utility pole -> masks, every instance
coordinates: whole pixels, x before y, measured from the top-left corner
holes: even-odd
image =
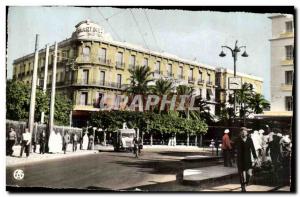
[[[29,131],[32,138],[34,123],[34,115],[35,109],[36,91],[37,77],[38,59],[38,48],[39,38],[39,34],[36,34],[35,49],[35,55],[33,69],[33,73],[31,87],[30,105],[29,115],[29,119],[28,123]],[[31,144],[30,146],[30,153],[31,151]]]
[[[52,80],[51,97],[50,108],[49,125],[49,133],[51,136],[51,131],[53,131],[54,121],[54,112],[55,96],[56,79],[56,73],[57,57],[57,42],[55,42],[54,57],[54,59],[52,71]]]
[[[47,43],[46,48],[45,63],[44,70],[45,68],[44,73],[43,88],[43,94],[46,94],[47,82],[48,68],[48,64],[49,50],[49,46]],[[44,110],[41,115],[41,124],[45,123],[44,122],[44,115],[45,117]]]

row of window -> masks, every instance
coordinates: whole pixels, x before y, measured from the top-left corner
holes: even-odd
[[[89,70],[85,69],[84,71],[83,69],[82,76],[82,83],[85,84],[89,84]],[[104,71],[100,71],[100,76],[99,81],[100,85],[105,85],[106,79],[106,72]],[[116,83],[118,87],[122,85],[122,76],[121,74],[117,74],[117,78]]]
[[[84,84],[88,84],[89,82],[89,70],[85,69],[84,69],[82,73],[82,83]],[[106,79],[106,72],[104,71],[100,71],[100,73],[99,82],[104,84]],[[122,76],[121,74],[117,74],[117,79],[116,83],[118,84],[122,84]],[[194,81],[193,72],[191,68],[188,80],[190,81]],[[201,71],[199,71],[199,76],[198,81],[203,82],[203,76]],[[207,83],[211,83],[211,76],[208,72],[207,77]],[[182,72],[179,76],[183,76]]]
[[[105,48],[102,48],[98,49],[98,57],[100,61],[106,62],[107,53],[107,49]],[[123,52],[117,52],[116,57],[116,65],[124,65],[123,54]],[[90,48],[88,47],[84,47],[83,50],[83,57],[84,61],[89,61],[90,59]],[[154,73],[159,74],[161,74],[161,63],[160,61],[156,61],[154,69]],[[129,67],[133,67],[136,66],[136,57],[135,55],[131,55],[129,61]],[[173,68],[172,64],[167,64],[167,75],[169,76],[173,76]],[[183,64],[180,64],[179,67],[179,75],[177,76],[183,76],[184,71],[183,68]],[[142,64],[142,66],[146,66],[147,67],[149,63],[149,59],[148,58],[144,58]],[[189,78],[192,79],[193,77],[193,68],[190,68],[189,74]],[[202,73],[199,69],[200,78],[202,81]],[[209,80],[207,81],[211,81],[210,78],[210,74],[208,74]]]

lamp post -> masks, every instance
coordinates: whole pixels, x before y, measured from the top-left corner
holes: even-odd
[[[226,55],[223,50],[225,48],[230,50],[231,51],[234,63],[234,78],[236,78],[236,66],[237,56],[240,51],[241,53],[241,49],[244,48],[245,48],[245,50],[242,54],[241,56],[244,57],[248,57],[248,55],[246,51],[246,46],[240,46],[240,47],[237,45],[238,41],[236,40],[234,48],[232,48],[228,46],[221,46],[222,48],[222,50],[220,54],[218,55],[221,57],[225,57]],[[236,89],[232,90],[234,91],[234,118],[235,120],[236,108]]]

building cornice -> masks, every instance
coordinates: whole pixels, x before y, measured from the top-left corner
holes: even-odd
[[[262,82],[263,82],[263,78],[252,75],[247,74],[238,72],[235,74],[240,77],[243,77],[255,80]],[[219,72],[224,73],[228,73],[233,75],[234,73],[234,71],[230,69],[226,68],[218,67],[220,68],[216,68],[216,71]]]
[[[287,36],[283,37],[273,38],[269,39],[269,41],[281,40],[286,39],[294,39],[294,36]]]
[[[13,65],[14,64],[20,63],[18,62],[25,60],[23,59],[28,59],[34,57],[34,53],[35,52],[31,53],[16,59],[13,61]],[[72,41],[72,39],[70,38],[68,38],[64,40],[59,42],[58,45],[58,47],[61,47]],[[41,53],[45,53],[46,49],[47,48],[43,48],[39,50],[39,54]],[[54,50],[54,44],[50,46],[49,47],[50,52],[52,50]]]

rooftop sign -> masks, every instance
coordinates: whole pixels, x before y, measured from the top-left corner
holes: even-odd
[[[74,27],[76,27],[76,31],[74,32],[73,37],[74,37],[78,39],[93,40],[99,40],[103,39],[103,36],[104,32],[103,28],[99,26],[99,25],[95,23],[90,21],[91,20],[86,20],[81,22]]]

